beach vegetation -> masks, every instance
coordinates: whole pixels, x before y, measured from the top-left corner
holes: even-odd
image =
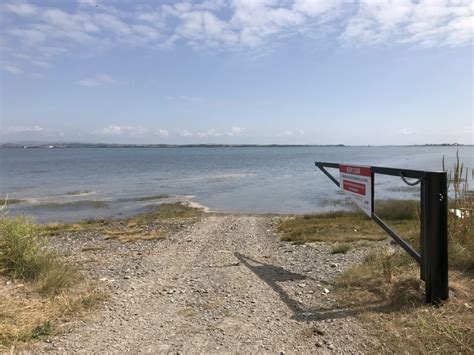
[[[387,238],[386,233],[366,215],[362,211],[355,210],[349,210],[335,211],[318,214],[292,217],[282,221],[278,227],[282,240],[302,244],[300,243],[315,242],[320,241],[345,243],[356,242],[364,240],[373,241],[379,241]],[[410,200],[383,200],[375,202],[375,212],[383,219],[389,221],[391,226],[401,234],[414,241],[419,244],[419,202]]]
[[[126,202],[128,201],[133,202],[131,201],[141,202],[157,200],[165,199],[170,197],[170,195],[164,194],[156,194],[158,195],[142,196],[130,198],[122,199],[120,200]]]
[[[0,206],[15,204],[17,204],[25,201],[20,199],[15,199],[3,198],[5,199],[0,199]]]
[[[454,167],[448,174],[449,184],[453,186],[454,194],[449,200],[448,227],[449,283],[450,298],[439,307],[424,304],[424,285],[420,278],[420,266],[400,249],[368,254],[362,263],[353,266],[343,273],[336,281],[336,296],[341,306],[349,308],[365,321],[369,330],[381,340],[380,352],[407,353],[471,353],[474,346],[474,294],[473,290],[474,274],[474,234],[473,217],[474,205],[472,197],[467,186],[467,169],[457,160]],[[415,238],[409,238],[412,244],[416,243]],[[405,341],[399,342],[400,337]]]
[[[352,249],[352,246],[349,244],[341,243],[343,244],[337,244],[332,247],[331,254],[344,254],[348,252],[348,251]]]
[[[0,221],[0,294],[0,351],[9,350],[28,341],[41,339],[55,333],[60,327],[63,317],[77,314],[95,305],[103,296],[93,285],[83,278],[81,274],[68,262],[60,255],[52,249],[48,239],[41,233],[40,229],[30,218],[1,216]]]
[[[75,190],[73,191],[67,192],[67,195],[75,196],[80,195],[84,195],[89,194],[92,192],[88,190]]]

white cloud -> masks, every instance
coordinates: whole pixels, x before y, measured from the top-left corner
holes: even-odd
[[[316,16],[338,7],[341,5],[342,1],[340,0],[321,0],[317,1],[313,0],[296,0],[293,6],[293,9],[304,14],[308,16]]]
[[[186,130],[181,131],[179,134],[181,137],[192,137],[193,135],[190,131]]]
[[[38,11],[37,7],[30,4],[26,2],[20,2],[16,3],[9,3],[5,5],[5,9],[9,12],[22,16],[28,16],[35,15]]]
[[[417,2],[410,0],[399,0],[395,2],[391,0],[366,0],[360,1],[358,12],[349,19],[344,31],[341,35],[341,39],[351,44],[364,45],[372,45],[385,42],[418,44],[424,46],[461,45],[469,42],[473,37],[473,12],[470,1],[421,0]]]
[[[49,68],[50,66],[50,64],[46,62],[38,60],[34,60],[32,61],[31,62],[31,63],[42,68]]]
[[[33,29],[13,29],[9,31],[8,32],[8,33],[14,36],[19,38],[21,41],[29,43],[30,45],[34,45],[39,43],[45,41],[47,37],[45,33],[39,30]]]
[[[415,132],[412,130],[408,128],[403,128],[398,131],[398,133],[402,135],[413,135]]]
[[[32,133],[36,133],[45,131],[43,130],[45,129],[38,125],[33,125],[35,126],[20,126],[0,127],[2,133],[11,134]]]
[[[103,74],[99,74],[94,77],[83,79],[78,82],[80,86],[89,87],[94,87],[112,85],[117,83],[117,81],[111,77],[107,75]]]
[[[165,138],[169,136],[169,131],[165,129],[159,129],[159,130],[154,133],[162,138]]]
[[[218,137],[227,136],[231,137],[240,136],[244,135],[245,129],[240,127],[234,126],[227,130],[223,130],[209,129],[208,131],[195,133],[199,137]]]
[[[303,135],[304,133],[304,131],[300,129],[296,129],[294,130],[285,130],[280,132],[275,135],[278,137],[283,137],[294,136]]]
[[[150,130],[141,126],[114,125],[110,125],[110,126],[94,131],[93,134],[101,136],[136,136],[148,133]]]
[[[203,97],[191,96],[182,95],[178,96],[174,96],[166,95],[168,96],[164,96],[164,99],[168,101],[178,101],[190,103],[195,103],[203,101]]]
[[[153,49],[169,49],[181,42],[195,49],[243,50],[262,51],[291,36],[307,36],[313,40],[322,36],[334,36],[341,44],[362,46],[392,43],[414,46],[458,46],[470,43],[473,38],[473,21],[474,3],[470,0],[264,0],[185,0],[172,4],[159,2],[154,4],[140,4],[130,8],[119,1],[113,2],[113,6],[92,0],[79,0],[79,7],[64,7],[62,2],[31,3],[9,0],[1,9],[9,20],[2,30],[5,43],[5,56],[23,55],[44,62],[50,62],[52,57],[71,51],[83,51],[92,52],[122,46],[143,46]],[[21,15],[21,21],[14,20]]]
[[[2,67],[2,69],[12,74],[21,74],[22,72],[22,71],[18,66],[9,64],[3,64]]]

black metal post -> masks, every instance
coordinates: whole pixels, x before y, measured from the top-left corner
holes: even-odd
[[[449,297],[448,284],[448,246],[447,223],[448,202],[447,189],[447,176],[446,172],[427,172],[422,185],[423,207],[423,243],[422,250],[423,258],[422,262],[424,269],[423,275],[425,279],[426,302],[431,303],[438,304]]]

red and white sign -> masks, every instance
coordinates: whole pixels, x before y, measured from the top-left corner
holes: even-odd
[[[343,165],[339,165],[340,175],[340,187],[349,194],[352,200],[370,217],[372,213],[372,176],[370,167]]]

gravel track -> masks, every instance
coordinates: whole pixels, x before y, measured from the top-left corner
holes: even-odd
[[[99,234],[91,232],[71,233],[57,238],[58,248],[71,251],[71,258],[82,267],[83,271],[103,283],[110,296],[87,320],[72,322],[62,334],[40,344],[40,351],[63,352],[116,352],[207,353],[240,352],[291,353],[366,352],[376,344],[376,340],[368,336],[357,319],[338,307],[332,296],[331,280],[350,265],[362,259],[366,251],[362,248],[353,250],[346,254],[330,254],[331,247],[324,243],[297,245],[279,241],[274,229],[280,217],[257,215],[231,215],[207,214],[193,223],[186,225],[166,239],[123,244],[114,240],[106,240]],[[100,246],[104,249],[82,251],[88,245]]]

